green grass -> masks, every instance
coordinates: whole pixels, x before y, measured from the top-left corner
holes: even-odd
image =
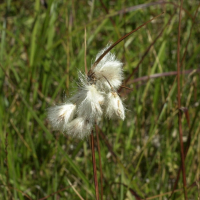
[[[99,1],[73,1],[47,0],[48,8],[43,7],[39,0],[33,1],[7,1],[0,4],[0,106],[0,199],[10,200],[45,199],[81,199],[80,195],[84,200],[95,199],[95,189],[93,181],[93,169],[89,138],[82,141],[52,130],[46,118],[46,109],[52,105],[65,101],[76,89],[77,70],[84,71],[84,27],[87,31],[87,65],[90,66],[97,53],[110,42],[114,42],[127,33],[141,25],[153,17],[165,11],[163,15],[131,35],[112,50],[124,64],[125,80],[129,77],[150,45],[165,26],[165,30],[148,52],[126,86],[133,90],[122,89],[120,93],[127,108],[125,121],[104,119],[100,127],[109,145],[100,137],[104,193],[103,199],[127,199],[134,200],[133,191],[137,193],[141,199],[150,198],[160,200],[168,199],[181,164],[179,131],[178,124],[177,80],[175,75],[164,76],[164,72],[177,71],[177,48],[179,17],[179,8],[169,3],[164,5],[150,5],[150,1],[103,1],[108,10],[109,15]],[[200,173],[200,82],[199,71],[194,71],[190,73],[182,73],[181,78],[181,106],[183,107],[182,120],[183,139],[185,148],[191,133],[191,141],[185,162],[187,186],[192,186],[187,189],[188,199],[200,199],[200,191],[199,187]],[[180,70],[199,70],[200,58],[200,37],[199,30],[200,16],[198,12],[194,23],[192,18],[195,14],[199,1],[183,1],[181,28],[181,48],[180,55],[182,60],[185,50],[186,54]],[[177,190],[171,199],[184,199],[182,179],[182,174],[179,179]],[[141,77],[154,75],[159,73],[160,77],[134,82],[133,80]],[[100,175],[98,155],[96,150],[97,173],[100,187]],[[124,9],[141,4],[149,6],[133,10]],[[123,9],[128,12],[122,14],[118,12]]]

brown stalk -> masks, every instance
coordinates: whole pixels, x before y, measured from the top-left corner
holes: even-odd
[[[186,181],[185,164],[185,160],[184,151],[183,140],[182,125],[181,123],[182,113],[180,109],[181,109],[181,96],[180,79],[180,43],[181,25],[181,14],[183,2],[183,0],[181,0],[181,3],[179,15],[179,21],[178,34],[177,51],[177,76],[178,94],[178,111],[179,109],[178,116],[179,134],[180,145],[181,151],[181,165],[182,169],[183,183],[184,196],[185,200],[187,200],[187,186]]]
[[[95,124],[96,133],[97,137],[97,144],[98,152],[99,160],[100,174],[101,188],[101,200],[103,200],[103,174],[102,170],[101,157],[101,153],[99,139],[99,135],[98,126]]]
[[[96,66],[107,53],[119,43],[125,39],[133,33],[135,32],[150,22],[158,17],[164,13],[162,13],[154,17],[150,20],[146,22],[137,28],[133,30],[124,36],[122,37],[113,44],[99,57],[92,66],[91,69],[92,71]]]
[[[125,88],[125,89],[133,91],[133,89],[127,87],[122,85],[121,88]]]
[[[200,108],[196,111],[195,117],[194,115],[193,120],[194,118],[192,125],[190,126],[191,125],[187,125],[190,127],[189,134],[185,150],[185,155],[184,153],[185,159],[187,154],[191,143],[192,131],[198,115]],[[172,196],[177,187],[179,178],[180,177],[181,167],[180,167],[178,171],[178,174],[175,181],[172,192],[169,198]]]
[[[95,152],[94,146],[94,142],[93,129],[90,137],[91,139],[91,148],[92,154],[93,170],[94,178],[95,188],[96,200],[99,200],[99,196],[98,183],[97,174],[96,167]],[[86,57],[87,53],[86,42],[86,26],[85,28],[84,42],[85,52],[84,60],[85,62],[85,74],[88,74],[87,64]]]
[[[94,178],[95,188],[96,200],[99,200],[99,193],[98,184],[97,173],[96,166],[95,153],[94,144],[94,140],[93,129],[90,136],[91,142],[91,147],[92,155],[93,169]]]
[[[163,77],[177,75],[177,71],[173,71],[169,72],[157,73],[152,75],[140,77],[136,79],[132,80],[131,80],[127,83],[130,84],[142,81],[148,81],[150,79],[158,78]],[[200,72],[200,69],[191,69],[189,70],[185,70],[180,73],[183,74],[189,74],[195,71],[196,72]],[[123,87],[122,85],[121,87]]]

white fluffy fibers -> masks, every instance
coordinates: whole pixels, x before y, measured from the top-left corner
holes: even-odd
[[[77,110],[78,116],[90,121],[91,122],[95,122],[98,118],[102,116],[103,112],[101,106],[103,104],[104,100],[104,96],[96,89],[95,85],[88,85],[86,86],[80,90],[78,92],[75,96],[71,98],[71,101],[76,103],[78,108]]]
[[[122,63],[116,59],[115,55],[109,52],[104,57],[97,65],[94,69],[95,76],[97,80],[96,82],[97,88],[100,88],[101,90],[106,88],[110,88],[110,86],[109,84],[110,83],[114,89],[118,89],[122,83],[123,77],[123,71],[122,67],[123,63]],[[96,61],[99,57],[99,56],[103,54],[103,52],[109,47],[107,47],[98,54],[97,53]],[[108,80],[110,82],[108,83]]]
[[[48,119],[54,129],[62,131],[72,136],[77,137],[82,139],[90,134],[95,123],[99,123],[103,115],[105,115],[110,118],[115,118],[117,117],[123,120],[125,119],[125,109],[121,100],[116,91],[121,86],[123,78],[123,74],[122,63],[116,59],[115,55],[109,52],[99,61],[99,62],[92,66],[87,75],[82,73],[79,70],[78,74],[79,80],[77,84],[78,86],[78,90],[75,95],[70,98],[66,104],[55,106],[48,109]],[[106,48],[105,48],[97,54],[95,61],[97,61],[109,47],[108,44]]]
[[[74,137],[76,137],[82,139],[88,136],[89,135],[90,135],[92,128],[93,124],[90,123],[86,120],[81,117],[79,117],[73,120],[69,123],[67,124],[66,128],[67,134],[72,135]]]
[[[77,106],[71,103],[65,103],[67,104],[58,105],[48,108],[48,119],[52,126],[55,130],[61,130],[63,131],[66,124],[73,119],[75,113],[76,107]]]
[[[123,121],[125,118],[125,111],[124,107],[120,98],[116,92],[110,92],[107,94],[106,103],[106,114],[109,118],[116,117],[114,116],[120,117]]]

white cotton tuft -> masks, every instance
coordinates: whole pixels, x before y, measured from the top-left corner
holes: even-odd
[[[71,103],[65,103],[67,104],[58,105],[48,108],[48,119],[52,126],[55,130],[60,130],[64,131],[66,124],[73,119],[75,113],[76,107],[77,106]]]
[[[122,102],[120,98],[116,92],[111,92],[107,94],[106,103],[106,114],[109,118],[116,117],[114,116],[120,117],[123,121],[125,118],[125,110]]]
[[[78,116],[81,117],[82,117],[91,122],[95,122],[96,120],[102,116],[103,112],[101,106],[103,104],[104,100],[104,98],[102,94],[96,90],[96,89],[95,85],[88,85],[83,89],[79,90],[77,94],[73,97],[72,96],[71,101],[76,103],[78,107],[77,112]]]
[[[97,80],[96,82],[97,88],[101,89],[101,90],[106,88],[109,89],[111,88],[109,84],[110,82],[111,85],[112,87],[117,90],[120,86],[122,84],[123,76],[123,72],[122,67],[123,63],[122,63],[116,59],[115,55],[109,52],[103,58],[97,65],[94,69],[95,76]],[[97,60],[105,51],[109,46],[107,46],[107,47],[98,53],[95,60]],[[108,84],[108,80],[109,82]]]
[[[84,89],[84,86],[85,88],[88,84],[87,76],[80,71],[78,71],[78,77],[79,81],[78,85],[79,87]]]
[[[78,138],[83,139],[89,135],[90,135],[92,128],[93,125],[86,120],[80,117],[77,118],[73,120],[69,123],[68,123],[66,128],[67,134],[74,136],[72,137],[76,137]]]

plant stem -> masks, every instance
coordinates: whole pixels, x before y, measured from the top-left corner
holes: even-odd
[[[101,161],[101,153],[99,141],[99,134],[97,125],[95,125],[96,132],[97,138],[97,144],[98,152],[99,160],[100,174],[101,188],[101,200],[103,200],[103,175]]]
[[[179,131],[179,135],[181,150],[181,164],[182,170],[183,182],[184,196],[185,200],[187,200],[187,192],[186,188],[187,188],[186,182],[185,165],[184,148],[183,144],[183,140],[182,135],[183,137],[182,131],[182,127],[181,120],[182,116],[181,109],[181,105],[180,84],[180,42],[181,24],[181,12],[182,8],[183,0],[181,0],[181,5],[179,15],[179,19],[178,36],[177,53],[177,72],[178,70],[177,76],[178,94],[178,110],[179,108],[178,117]]]
[[[91,141],[91,147],[92,155],[93,169],[94,180],[95,186],[96,200],[99,200],[99,192],[98,187],[97,172],[96,167],[95,152],[94,145],[94,141],[93,130],[90,137]]]

